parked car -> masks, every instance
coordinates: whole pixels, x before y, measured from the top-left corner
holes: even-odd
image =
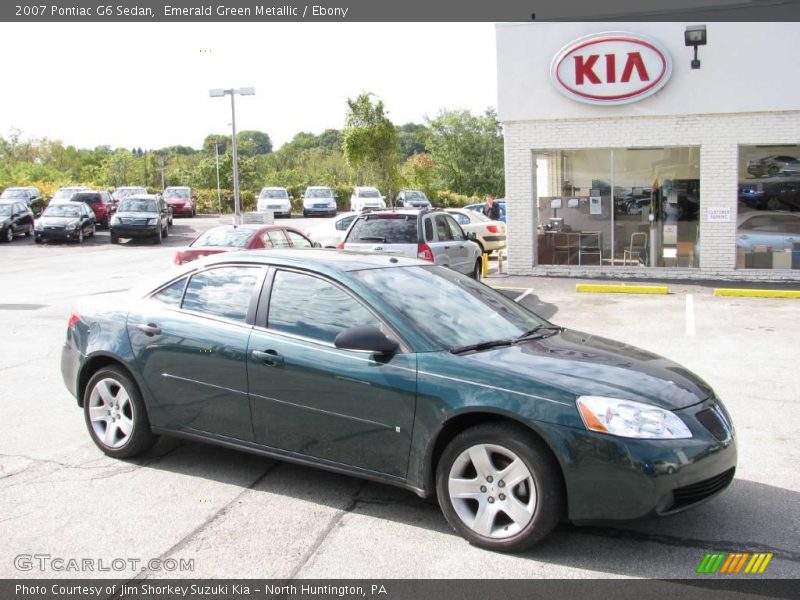
[[[116,188],[112,194],[112,196],[116,202],[118,202],[127,197],[133,195],[140,195],[149,193],[148,192],[145,186],[121,186]]]
[[[196,213],[195,202],[196,199],[190,187],[184,186],[173,186],[165,188],[163,195],[163,199],[171,208],[173,216],[179,216],[194,217]]]
[[[336,196],[330,187],[322,186],[308,186],[303,195],[303,216],[306,217],[314,215],[335,216],[337,211]]]
[[[12,200],[0,199],[0,240],[8,243],[12,242],[15,235],[23,234],[27,236],[31,236],[34,230],[34,215],[26,203],[22,200]]]
[[[60,363],[64,383],[82,410],[90,439],[107,456],[125,460],[148,451],[163,433],[395,485],[425,497],[436,497],[450,526],[474,545],[498,551],[522,551],[546,537],[561,519],[578,522],[626,520],[682,512],[719,494],[732,482],[737,462],[737,445],[730,415],[712,388],[696,374],[670,360],[615,341],[553,325],[493,289],[448,269],[404,257],[310,249],[303,251],[257,251],[218,255],[170,272],[157,284],[129,294],[124,300],[94,296],[78,303],[68,320]]]
[[[398,209],[393,211],[377,212],[363,214],[354,219],[340,247],[347,250],[388,253],[423,259],[438,265],[446,266],[479,280],[481,272],[481,248],[475,241],[475,235],[465,233],[452,215],[440,210],[424,209],[420,210]]]
[[[292,198],[285,187],[264,187],[260,192],[257,201],[257,211],[260,212],[272,211],[275,218],[281,217],[290,218],[292,210]]]
[[[800,243],[800,215],[789,212],[757,212],[749,211],[740,214],[737,219],[736,246],[749,253],[755,251],[759,246],[772,251],[793,250],[795,245]]]
[[[66,186],[58,189],[51,199],[51,202],[70,201],[73,194],[78,192],[85,191],[91,191],[91,188],[84,186]]]
[[[738,188],[738,199],[750,208],[772,210],[800,210],[800,179],[796,177],[781,179],[764,180],[756,182],[740,182]]]
[[[72,194],[71,201],[86,203],[94,213],[97,225],[101,227],[108,227],[111,216],[115,209],[115,205],[109,192],[103,191],[80,191]]]
[[[356,186],[350,199],[350,212],[360,212],[366,209],[386,209],[385,199],[377,188],[366,186]]]
[[[500,209],[500,221],[506,223],[506,203],[504,199],[496,199],[495,202],[499,205]],[[485,205],[484,203],[475,203],[463,207],[464,209],[474,211],[483,214],[483,212]]]
[[[395,199],[395,206],[407,208],[431,208],[432,206],[429,199],[424,192],[417,190],[401,190],[397,195]]]
[[[169,236],[169,226],[172,213],[170,208],[160,195],[140,194],[125,197],[119,204],[116,212],[109,223],[111,244],[118,244],[120,238],[150,238],[155,244],[161,244],[163,239]]]
[[[322,221],[321,223],[305,231],[305,235],[324,248],[336,248],[344,239],[344,237],[351,223],[361,213],[353,212],[347,212],[343,213],[339,213],[335,218]]]
[[[792,168],[796,169],[800,163],[796,157],[785,155],[772,155],[760,159],[750,160],[747,167],[748,173],[756,177],[763,177],[768,176],[773,177],[780,174],[781,170],[787,168]]]
[[[304,248],[319,247],[313,241],[299,231],[290,227],[271,225],[244,224],[237,226],[221,226],[213,228],[201,234],[186,247],[176,252],[174,263],[179,265],[184,264],[205,256],[231,251],[282,248]]]
[[[96,220],[93,211],[84,202],[59,201],[61,202],[51,202],[45,209],[42,215],[35,221],[34,238],[35,243],[44,243],[52,240],[63,241],[75,241],[82,244],[85,238],[95,236],[96,226]]]
[[[454,209],[445,209],[447,213],[452,215],[467,234],[474,233],[476,237],[475,241],[480,247],[482,253],[490,253],[494,251],[500,250],[506,247],[506,225],[502,222],[492,220],[480,213],[464,209],[452,208]]]
[[[26,186],[24,187],[10,187],[5,189],[0,196],[0,200],[18,200],[24,202],[28,207],[35,201],[41,199],[41,194],[37,187],[30,186]]]

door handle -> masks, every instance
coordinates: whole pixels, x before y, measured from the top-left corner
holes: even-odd
[[[145,324],[140,324],[135,327],[147,335],[151,337],[156,335],[160,335],[163,331],[156,324],[152,323]]]
[[[282,367],[285,363],[284,358],[274,350],[263,351],[253,350],[251,354],[255,359],[259,360],[268,366],[277,367]]]

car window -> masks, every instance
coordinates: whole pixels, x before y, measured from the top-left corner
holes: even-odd
[[[187,280],[186,278],[182,278],[159,291],[151,296],[151,299],[155,300],[167,305],[174,306],[180,306]]]
[[[344,231],[348,228],[354,219],[356,215],[350,215],[350,216],[343,218],[336,222],[335,227],[337,230]]]
[[[195,274],[190,280],[185,293],[182,306],[184,309],[243,322],[246,318],[249,305],[258,277],[259,269],[250,267],[222,267]]]
[[[436,215],[435,219],[436,233],[437,233],[438,241],[453,241],[453,236],[447,221],[444,215]]]
[[[313,246],[306,238],[299,234],[293,231],[285,230],[284,233],[288,238],[292,246],[298,248],[309,248]]]
[[[449,215],[445,215],[445,218],[451,231],[452,238],[456,241],[462,241],[466,239],[462,229],[454,219]]]
[[[322,279],[304,274],[285,271],[278,271],[273,282],[268,315],[268,329],[299,336],[332,344],[340,332],[351,327],[362,325],[371,325],[380,328],[380,322],[352,296],[340,288]]]
[[[255,233],[253,229],[246,229],[227,227],[209,230],[197,238],[191,245],[194,247],[215,246],[245,248]]]
[[[433,221],[431,218],[426,218],[424,221],[425,239],[428,243],[434,240],[433,229]]]
[[[459,213],[455,213],[453,216],[455,217],[459,224],[465,225],[470,223],[469,217],[463,214]]]
[[[282,230],[273,230],[265,232],[264,237],[265,247],[280,248],[289,248],[289,243]]]
[[[347,237],[347,242],[354,243],[362,243],[375,242],[393,244],[418,243],[417,224],[417,215],[390,214],[392,215],[368,216],[358,219],[354,224]]]

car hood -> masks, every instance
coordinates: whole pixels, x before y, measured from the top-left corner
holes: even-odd
[[[75,217],[41,217],[37,220],[37,224],[44,226],[56,226],[61,227],[70,225],[79,222],[79,219]]]
[[[160,214],[156,212],[118,212],[114,213],[116,217],[123,218],[134,218],[141,219],[148,218],[146,219],[155,218],[159,218]]]
[[[674,362],[646,351],[613,340],[575,331],[567,330],[549,337],[520,344],[466,355],[459,357],[476,363],[473,368],[483,372],[493,372],[497,379],[495,385],[507,387],[511,381],[519,381],[519,377],[561,389],[576,395],[592,395],[612,397],[648,403],[670,410],[682,409],[702,401],[714,394],[712,388],[695,374]]]

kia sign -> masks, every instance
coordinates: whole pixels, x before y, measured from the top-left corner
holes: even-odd
[[[664,86],[670,78],[672,67],[671,57],[661,44],[642,35],[626,32],[608,32],[579,38],[566,46],[553,58],[550,73],[552,82],[561,93],[580,102],[598,105],[612,105],[632,103],[652,95]]]

